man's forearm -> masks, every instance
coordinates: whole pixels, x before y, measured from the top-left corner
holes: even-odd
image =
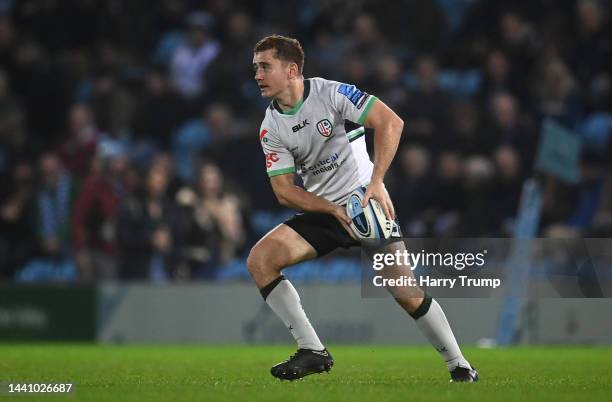
[[[298,186],[292,185],[284,188],[281,194],[277,194],[277,198],[281,204],[287,207],[306,212],[331,213],[336,206],[336,205],[325,199],[307,191]]]
[[[374,138],[374,168],[371,180],[373,182],[377,181],[382,182],[387,171],[397,151],[403,127],[403,123],[400,119],[399,121],[392,120],[387,122],[381,127],[375,127]]]

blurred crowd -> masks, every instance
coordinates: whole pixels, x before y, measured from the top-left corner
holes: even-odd
[[[266,104],[252,78],[252,49],[258,38],[277,32],[300,39],[306,51],[305,74],[351,83],[385,101],[406,121],[404,134],[387,182],[406,236],[511,236],[523,182],[536,174],[534,164],[542,120],[553,119],[581,138],[580,183],[571,185],[546,177],[541,234],[612,236],[612,181],[609,175],[612,151],[612,2],[608,0],[534,0],[530,2],[471,0],[369,0],[205,1],[173,0],[0,0],[0,278],[76,280],[121,279],[183,280],[216,278],[224,266],[240,260],[261,234],[288,215],[277,203],[269,186],[257,134]]]

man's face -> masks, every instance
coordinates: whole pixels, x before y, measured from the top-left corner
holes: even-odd
[[[253,60],[254,77],[260,89],[262,97],[267,98],[273,98],[286,89],[289,85],[290,79],[294,74],[291,67],[291,63],[286,63],[275,57],[276,52],[275,48],[255,53]]]

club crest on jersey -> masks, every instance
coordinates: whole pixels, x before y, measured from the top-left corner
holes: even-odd
[[[316,126],[318,131],[321,135],[325,137],[329,137],[332,133],[333,129],[332,123],[327,119],[323,119],[318,122]]]

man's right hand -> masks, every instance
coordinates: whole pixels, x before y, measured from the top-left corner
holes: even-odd
[[[351,220],[347,214],[345,207],[336,205],[333,209],[331,213],[342,225],[349,234],[353,239],[358,240],[355,235],[352,229],[350,228]]]

